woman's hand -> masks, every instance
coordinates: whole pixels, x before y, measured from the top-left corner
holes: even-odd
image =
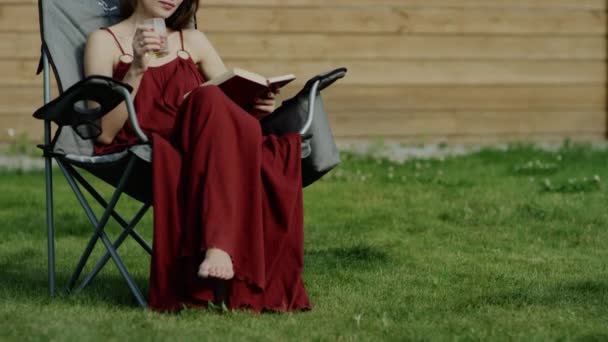
[[[146,71],[151,57],[150,54],[151,53],[161,50],[161,39],[158,33],[156,33],[152,27],[144,25],[137,26],[136,32],[133,38],[133,45],[132,43],[134,58],[132,66],[142,73]]]
[[[274,91],[270,91],[266,93],[261,96],[254,99],[254,108],[251,114],[259,120],[267,116],[272,113],[275,109],[275,100],[276,96],[279,92],[279,90]]]

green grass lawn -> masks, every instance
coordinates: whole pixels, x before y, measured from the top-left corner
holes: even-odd
[[[94,284],[83,292],[49,299],[46,286],[46,239],[43,173],[0,172],[0,340],[126,340],[210,340],[265,339],[356,340],[608,340],[608,151],[567,144],[557,152],[543,152],[527,146],[512,146],[508,151],[484,150],[469,156],[429,161],[418,160],[399,164],[372,158],[346,155],[343,164],[330,175],[305,191],[305,281],[314,308],[311,312],[261,315],[248,312],[221,313],[204,310],[190,310],[177,314],[159,314],[138,309],[113,264],[109,264]],[[90,227],[65,183],[56,170],[57,273],[59,285],[64,286],[90,234]],[[118,251],[145,292],[150,258],[131,240]],[[151,212],[144,219],[139,230],[149,238],[152,224]],[[136,202],[124,199],[118,206],[134,214]]]

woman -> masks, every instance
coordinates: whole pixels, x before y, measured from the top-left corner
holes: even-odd
[[[214,286],[228,281],[227,305],[231,308],[250,308],[256,311],[285,311],[311,308],[301,276],[303,265],[303,218],[300,164],[300,137],[296,133],[283,136],[262,136],[258,119],[274,111],[274,93],[257,99],[252,113],[247,113],[231,101],[216,87],[199,87],[206,80],[222,74],[226,69],[220,57],[202,32],[187,28],[198,7],[198,0],[126,0],[121,3],[124,20],[113,26],[93,32],[89,37],[85,50],[85,73],[111,76],[132,86],[139,123],[153,144],[154,241],[150,280],[150,306],[155,310],[172,311],[187,306],[198,306],[214,300]],[[115,152],[138,142],[127,118],[126,110],[121,106],[105,116],[101,123],[103,132],[95,145],[96,154]],[[144,19],[166,18],[169,55],[157,58],[152,55],[164,47],[159,35],[150,28],[140,24]]]

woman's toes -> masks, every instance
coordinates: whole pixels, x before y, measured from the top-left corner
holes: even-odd
[[[226,280],[230,279],[230,273],[229,269],[225,268],[224,267],[222,274],[222,279]]]
[[[213,277],[226,280],[232,279],[234,277],[234,273],[230,257],[227,253],[219,249],[212,248],[212,249],[207,250],[206,254],[205,259],[201,264],[199,268],[198,275],[203,278]]]
[[[203,262],[199,268],[198,275],[201,277],[205,278],[209,276],[209,268],[207,264]]]

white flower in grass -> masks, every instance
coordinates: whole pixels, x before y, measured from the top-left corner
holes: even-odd
[[[16,133],[15,129],[13,128],[8,128],[7,131],[7,135],[12,138],[15,137]]]
[[[354,316],[354,321],[355,319],[358,329],[360,326],[360,325],[362,318],[363,314],[358,314]]]
[[[382,323],[384,328],[386,328],[390,325],[390,321],[386,313],[387,312],[383,312]]]
[[[592,180],[598,183],[601,181],[600,176],[596,174],[597,175],[594,175],[592,179],[594,179]]]

